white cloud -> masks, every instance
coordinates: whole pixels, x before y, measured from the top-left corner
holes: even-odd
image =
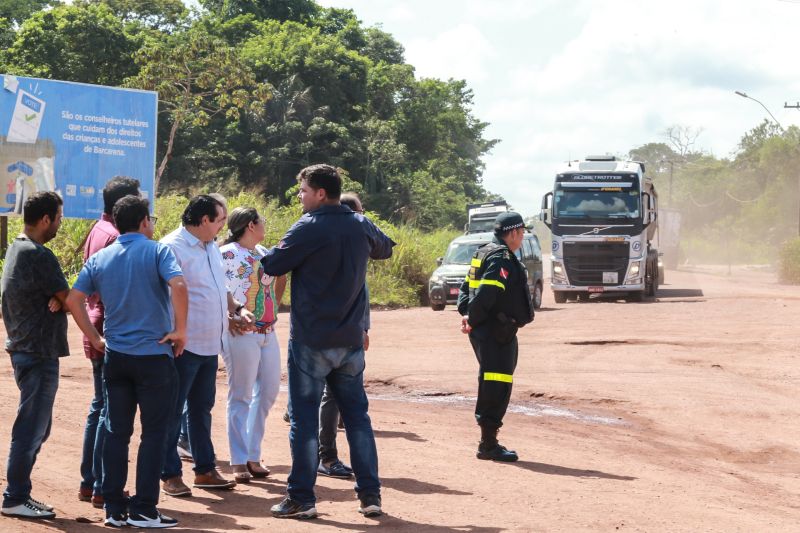
[[[323,0],[322,4],[353,8],[368,25],[379,22],[406,47],[406,57],[420,76],[465,78],[475,92],[475,116],[490,123],[486,136],[503,139],[486,159],[485,187],[510,199],[525,215],[538,212],[541,195],[551,186],[555,170],[564,160],[597,153],[623,154],[644,143],[662,141],[665,127],[680,124],[704,129],[697,143],[719,157],[729,156],[743,134],[769,116],[759,104],[734,95],[735,90],[744,91],[763,102],[784,126],[800,123],[799,111],[783,108],[783,103],[800,100],[800,77],[796,73],[794,53],[800,44],[796,23],[800,15],[800,3],[772,0],[672,0],[666,3],[635,0],[505,0],[499,3],[476,0],[403,0]]]
[[[430,38],[425,37],[416,39],[406,45],[406,60],[415,66],[417,74],[422,77],[429,77],[465,79],[474,83],[486,80],[488,76],[488,61],[494,55],[494,51],[490,43],[476,26],[469,24],[459,24],[440,33]]]

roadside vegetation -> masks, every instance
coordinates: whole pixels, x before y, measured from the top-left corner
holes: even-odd
[[[793,125],[785,130],[766,120],[742,136],[736,151],[728,157],[719,157],[694,148],[702,130],[679,126],[670,127],[665,133],[666,142],[649,143],[630,151],[629,157],[646,162],[647,171],[655,180],[661,206],[674,208],[682,212],[681,246],[682,260],[696,263],[777,264],[782,280],[800,284],[800,245],[797,237],[800,233],[800,130]]]
[[[429,276],[436,267],[436,258],[443,255],[450,241],[459,233],[453,230],[423,231],[407,224],[396,225],[378,218],[376,213],[367,211],[366,215],[372,219],[380,228],[397,242],[392,258],[386,261],[370,261],[368,267],[367,282],[370,294],[370,301],[373,306],[389,308],[408,307],[427,304],[427,284]],[[265,200],[262,195],[244,192],[227,198],[229,210],[239,206],[253,206],[265,217],[267,232],[262,244],[268,247],[276,245],[289,227],[302,215],[299,203],[281,207],[276,200]],[[57,255],[71,285],[75,280],[83,264],[81,244],[94,221],[74,219],[64,219],[57,237],[47,245]],[[167,195],[157,199],[155,213],[157,217],[155,239],[159,239],[179,226],[181,215],[188,200],[185,196]],[[13,239],[22,230],[22,221],[20,217],[9,218],[9,240]],[[283,300],[284,305],[289,303],[290,291],[289,286]],[[222,229],[220,239],[224,238],[226,229]]]

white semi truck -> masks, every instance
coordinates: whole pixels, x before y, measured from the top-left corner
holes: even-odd
[[[659,281],[659,257],[654,238],[657,228],[658,198],[651,179],[645,175],[645,166],[642,162],[621,161],[612,156],[587,156],[585,160],[568,162],[556,175],[554,190],[543,197],[541,219],[552,231],[551,284],[555,301],[560,304],[572,299],[587,299],[591,293],[617,293],[637,302],[655,295]]]

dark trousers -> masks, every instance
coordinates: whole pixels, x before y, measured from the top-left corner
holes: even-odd
[[[195,474],[205,474],[215,469],[215,454],[211,436],[211,412],[215,403],[216,383],[218,364],[218,356],[198,355],[185,350],[175,363],[178,374],[178,382],[176,403],[174,407],[161,479],[165,480],[182,475],[182,467],[180,458],[177,452],[177,444],[181,428],[184,404],[187,408],[188,434],[194,465]]]
[[[130,512],[154,516],[159,496],[159,475],[162,469],[169,424],[175,419],[175,400],[177,385],[177,375],[172,358],[166,355],[141,356],[127,355],[107,349],[104,364],[104,380],[106,395],[106,434],[102,457],[103,474],[102,487],[107,515],[124,512],[127,503],[123,493],[127,479],[129,444],[138,405],[140,411],[141,437],[138,453],[136,476],[136,492],[130,501]]]
[[[103,359],[90,359],[93,371],[94,395],[90,405],[85,427],[82,456],[80,467],[82,480],[81,487],[93,490],[94,494],[101,494],[102,470],[102,451],[106,433],[105,426],[105,405],[102,374],[103,370]]]
[[[368,399],[363,386],[364,356],[363,347],[316,349],[290,340],[288,347],[288,372],[289,410],[291,421],[289,437],[292,454],[292,465],[287,484],[287,494],[293,500],[300,503],[314,503],[316,499],[314,489],[317,475],[319,439],[319,410],[324,387],[327,384],[341,412],[351,453],[350,457],[356,480],[355,490],[359,497],[370,495],[380,495],[380,483],[378,475],[378,458],[374,435],[368,413]]]
[[[11,442],[6,475],[8,485],[3,495],[3,507],[13,507],[26,502],[30,498],[32,486],[30,476],[41,446],[49,437],[52,421],[52,411],[59,381],[59,359],[39,357],[36,353],[11,353],[11,359],[15,380],[20,392],[20,399],[16,417],[11,432]]]
[[[324,390],[320,406],[319,417],[319,459],[321,463],[328,465],[338,460],[338,452],[336,443],[336,439],[338,431],[338,425],[340,416],[338,407],[329,386],[326,384]]]
[[[509,403],[512,389],[513,373],[516,367],[518,358],[518,344],[516,336],[509,343],[500,343],[489,336],[479,338],[474,335],[470,335],[470,341],[479,364],[478,393],[475,411],[475,416],[479,425],[488,429],[495,429],[500,428]]]

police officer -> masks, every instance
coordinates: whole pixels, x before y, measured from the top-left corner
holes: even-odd
[[[477,459],[511,462],[518,460],[518,455],[498,443],[497,436],[510,399],[514,372],[518,356],[517,330],[533,320],[534,312],[527,283],[527,270],[514,254],[522,245],[525,229],[521,215],[514,212],[507,212],[499,215],[494,223],[494,239],[477,250],[472,259],[469,272],[461,287],[458,302],[458,309],[462,317],[462,332],[467,333],[479,363],[479,386],[475,414],[482,435],[477,454]]]

